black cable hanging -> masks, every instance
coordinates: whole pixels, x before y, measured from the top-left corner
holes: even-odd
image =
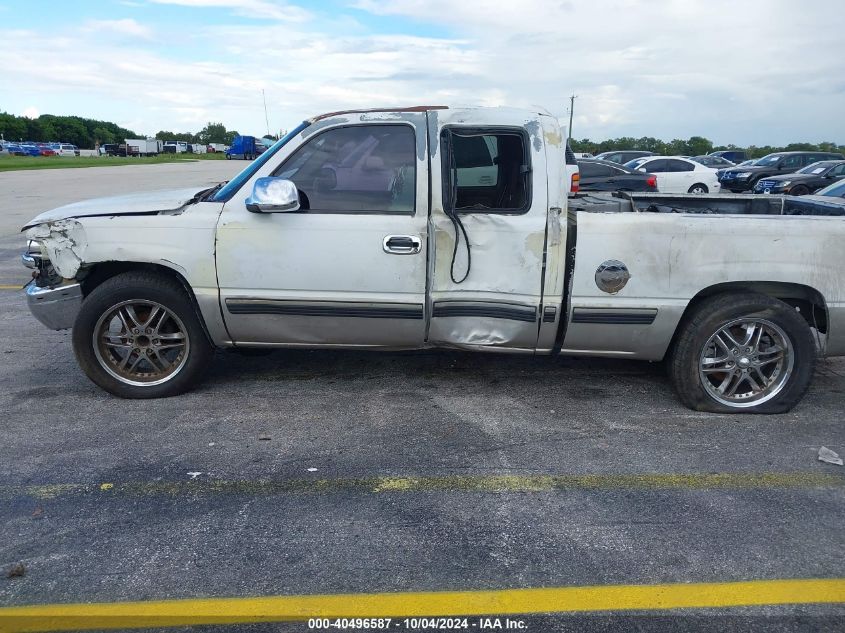
[[[455,237],[450,270],[450,276],[453,283],[457,285],[462,283],[467,279],[471,269],[471,249],[466,230],[456,210],[457,198],[457,172],[451,132],[448,132],[448,138],[450,189],[448,209],[445,214],[450,218],[454,229]],[[467,267],[464,275],[460,280],[456,279],[455,272],[455,265],[458,246],[460,239],[460,234],[463,234],[467,257]]]

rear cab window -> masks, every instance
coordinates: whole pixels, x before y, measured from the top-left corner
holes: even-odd
[[[450,208],[465,212],[522,214],[529,210],[531,202],[530,159],[527,136],[522,129],[482,128],[444,128],[441,139],[446,150],[443,156],[444,203]]]

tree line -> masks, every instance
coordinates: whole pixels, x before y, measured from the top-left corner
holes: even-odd
[[[660,155],[681,155],[696,156],[722,150],[744,150],[749,158],[758,158],[771,153],[787,151],[816,151],[845,153],[845,146],[829,141],[817,143],[793,143],[783,146],[774,146],[770,145],[741,147],[732,144],[724,145],[716,145],[708,139],[700,136],[693,136],[686,140],[676,138],[668,142],[652,137],[623,137],[597,142],[587,139],[570,139],[570,146],[574,152],[596,154],[607,151],[628,150],[639,150],[650,151]]]
[[[145,136],[111,122],[103,121],[75,116],[59,116],[46,114],[35,118],[31,118],[0,112],[0,133],[6,141],[64,142],[73,144],[80,148],[91,149],[99,144],[120,143],[129,138],[144,138]],[[163,140],[176,140],[194,143],[222,143],[230,145],[234,137],[238,135],[237,130],[227,130],[224,124],[210,122],[197,133],[160,130],[154,137]]]
[[[140,138],[144,136],[114,123],[75,116],[42,115],[34,119],[0,112],[0,133],[7,141],[64,142],[71,143],[81,148],[93,148],[98,144],[122,142],[127,138]],[[792,143],[785,146],[751,146],[744,148],[733,145],[716,145],[708,139],[701,136],[693,136],[686,140],[676,139],[667,142],[653,137],[622,137],[598,142],[587,139],[570,139],[572,151],[596,154],[607,151],[631,149],[650,151],[663,155],[685,155],[696,156],[719,150],[744,149],[751,158],[758,158],[770,153],[782,151],[810,151],[845,152],[845,145],[839,145],[833,142],[807,143]],[[237,130],[228,130],[223,123],[210,122],[197,133],[159,130],[154,137],[163,140],[176,140],[194,143],[221,143],[229,145],[238,134]]]

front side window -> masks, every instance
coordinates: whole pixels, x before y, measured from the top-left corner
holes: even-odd
[[[443,142],[448,149],[443,153],[444,199],[458,211],[475,212],[523,213],[530,208],[530,172],[528,148],[524,134],[518,131],[451,130],[447,129],[443,131]]]
[[[647,171],[653,173],[657,174],[661,174],[664,172],[669,171],[666,167],[667,161],[662,159],[658,160],[646,160],[639,164],[638,168],[641,167]],[[629,165],[632,163],[628,163]]]
[[[845,176],[845,164],[840,164],[832,169],[828,175],[835,177],[841,177]]]
[[[414,130],[408,125],[360,125],[330,129],[315,136],[298,149],[274,172],[275,176],[293,181],[300,192],[302,209],[314,212],[339,213],[378,213],[413,214],[415,209],[416,189],[416,152]]]

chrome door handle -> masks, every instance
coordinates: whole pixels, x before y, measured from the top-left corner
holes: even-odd
[[[400,235],[387,235],[383,241],[383,249],[386,253],[393,254],[415,254],[420,252],[421,248],[421,240],[418,236]]]

